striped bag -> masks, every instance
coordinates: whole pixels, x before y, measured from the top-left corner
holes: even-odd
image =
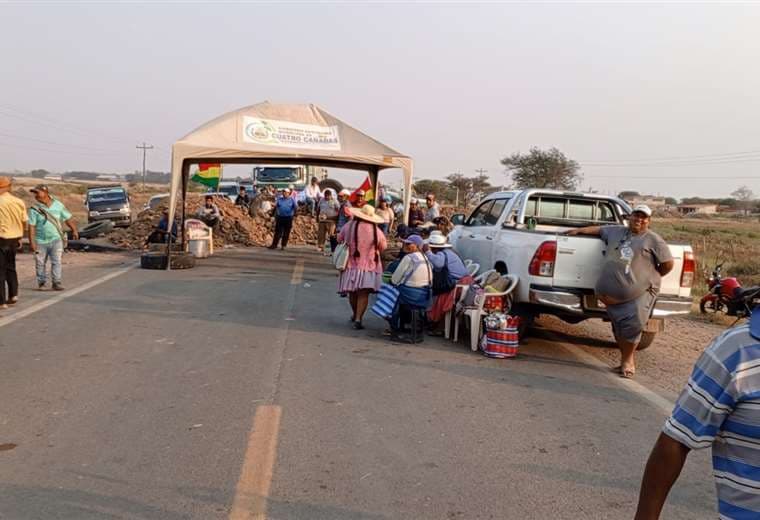
[[[486,356],[496,358],[509,358],[516,357],[518,353],[519,343],[518,327],[519,325],[519,318],[509,316],[507,320],[506,328],[502,329],[497,329],[486,327],[486,333],[481,340],[481,349]]]
[[[390,318],[397,304],[399,297],[399,290],[394,286],[388,283],[383,283],[380,288],[375,301],[371,308],[371,311],[378,316],[384,319]]]

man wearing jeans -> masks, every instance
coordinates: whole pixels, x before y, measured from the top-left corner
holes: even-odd
[[[63,251],[64,223],[71,229],[73,239],[78,239],[78,232],[71,214],[60,201],[51,197],[47,185],[39,185],[29,191],[33,192],[37,203],[29,209],[29,234],[31,250],[35,255],[37,282],[40,290],[44,288],[47,282],[46,266],[48,258],[50,259],[52,276],[52,290],[63,291],[62,278],[61,260]]]

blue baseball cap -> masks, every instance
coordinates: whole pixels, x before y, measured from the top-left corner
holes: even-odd
[[[754,309],[754,310],[750,318],[750,334],[756,339],[760,340],[760,305]]]
[[[414,234],[409,236],[402,242],[410,244],[414,244],[419,248],[421,248],[423,244],[423,240],[420,235]]]

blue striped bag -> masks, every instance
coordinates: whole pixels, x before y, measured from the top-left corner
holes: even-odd
[[[380,288],[375,301],[371,308],[371,311],[378,316],[384,319],[389,318],[393,313],[399,298],[399,290],[394,286],[387,283],[383,283]]]

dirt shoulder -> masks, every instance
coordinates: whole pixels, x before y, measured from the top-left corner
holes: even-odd
[[[89,269],[105,267],[113,265],[119,265],[127,261],[136,260],[137,256],[133,253],[126,252],[124,253],[104,253],[86,252],[68,251],[63,254],[62,261],[62,265],[64,280],[67,276],[67,273]],[[16,258],[16,264],[21,290],[22,291],[26,290],[34,285],[30,283],[35,279],[35,267],[34,256],[28,252],[23,254],[18,254]],[[48,262],[48,272],[50,268],[50,264]]]
[[[637,379],[647,386],[664,391],[671,396],[680,393],[688,379],[696,360],[715,337],[724,331],[727,327],[688,317],[670,319],[666,321],[666,330],[658,335],[654,343],[647,349],[637,353]],[[597,357],[611,367],[619,366],[619,352],[616,348],[609,324],[598,320],[591,320],[575,325],[571,325],[551,316],[546,316],[537,321],[537,327],[547,329],[555,335],[559,334],[563,341],[572,344]]]

